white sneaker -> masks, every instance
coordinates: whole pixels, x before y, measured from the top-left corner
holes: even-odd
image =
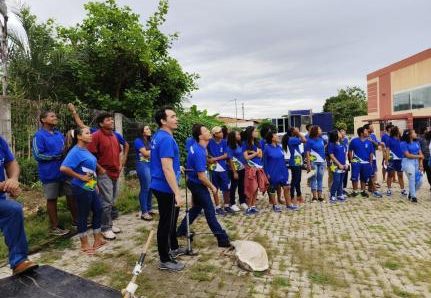
[[[237,212],[241,211],[239,210],[241,209],[237,206],[236,205],[235,203],[234,205],[233,205],[230,207],[232,211]]]
[[[103,237],[108,240],[112,240],[116,239],[116,235],[114,234],[112,230],[107,230],[109,231],[102,232]]]
[[[115,233],[120,233],[121,231],[121,229],[115,226],[112,226],[112,232]]]
[[[246,203],[242,203],[240,206],[243,210],[247,210],[248,209],[248,205]]]

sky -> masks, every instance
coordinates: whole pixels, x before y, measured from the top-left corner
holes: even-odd
[[[241,105],[244,104],[244,118],[271,118],[279,117],[294,109],[312,109],[316,112],[321,111],[326,98],[337,94],[338,89],[348,86],[358,86],[366,90],[366,74],[430,48],[431,41],[431,0],[423,0],[232,0],[171,0],[167,20],[161,30],[167,33],[179,32],[179,39],[174,43],[171,53],[180,63],[185,71],[199,74],[199,90],[194,92],[187,105],[196,104],[199,109],[207,109],[209,113],[217,113],[224,116],[235,117],[236,112],[242,117]],[[76,0],[28,0],[23,2],[31,7],[32,12],[42,20],[53,18],[60,24],[73,25],[81,21],[85,16],[83,4],[88,1]],[[157,9],[158,0],[116,0],[121,5],[127,5],[140,15],[143,23]],[[237,111],[233,99],[237,100]]]

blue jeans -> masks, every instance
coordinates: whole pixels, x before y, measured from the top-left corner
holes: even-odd
[[[150,190],[151,175],[150,170],[150,163],[142,162],[137,162],[137,174],[139,178],[140,184],[140,189],[139,198],[141,211],[142,213],[146,213],[152,210],[152,194]]]
[[[24,220],[22,208],[21,204],[15,201],[6,199],[0,199],[0,228],[3,233],[5,240],[7,246],[9,251],[9,264],[13,270],[18,264],[27,259],[28,253],[28,246],[24,228]]]
[[[191,225],[201,212],[203,208],[206,219],[208,225],[220,244],[228,242],[228,236],[219,223],[216,218],[214,206],[212,202],[210,194],[207,188],[201,184],[196,184],[188,180],[187,185],[190,190],[192,194],[193,202],[193,206],[189,212],[189,220]],[[177,231],[177,235],[186,235],[187,229],[186,216],[182,221]]]
[[[74,197],[76,201],[78,214],[77,230],[80,237],[85,236],[87,231],[87,219],[89,215],[90,209],[92,212],[92,225],[93,233],[97,233],[101,231],[101,226],[102,208],[100,200],[98,195],[96,191],[88,191],[76,185],[72,185],[72,189]]]
[[[412,197],[416,198],[416,192],[420,187],[422,182],[422,178],[418,182],[416,179],[416,175],[419,171],[419,163],[417,159],[402,158],[402,169],[406,174],[408,178],[409,190],[409,195]]]
[[[292,200],[295,196],[295,190],[298,197],[302,196],[301,195],[301,182],[302,168],[299,166],[292,166],[290,167],[292,176],[291,183],[291,187],[290,192]]]
[[[343,194],[343,188],[344,178],[346,174],[347,173],[342,173],[334,172],[333,175],[333,180],[330,191],[331,195],[331,197],[342,196]]]
[[[315,175],[310,178],[310,182],[311,190],[314,191],[322,192],[323,188],[323,178],[325,167],[325,163],[323,162],[314,162],[312,165],[313,170],[315,170]]]

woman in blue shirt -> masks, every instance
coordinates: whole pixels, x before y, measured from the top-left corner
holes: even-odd
[[[422,180],[423,164],[423,155],[421,151],[419,143],[416,140],[417,136],[415,131],[412,129],[408,129],[404,131],[401,144],[400,144],[403,155],[402,164],[402,169],[406,174],[408,178],[409,189],[409,193],[408,197],[412,202],[417,203],[416,191],[420,188]]]
[[[140,131],[140,136],[134,140],[134,146],[136,154],[136,169],[140,184],[140,190],[139,197],[141,213],[141,219],[146,220],[152,220],[152,195],[150,189],[151,176],[150,165],[150,158],[151,134],[151,130],[149,126],[144,126]]]
[[[290,152],[290,158],[289,165],[292,175],[290,193],[291,199],[294,200],[295,198],[295,191],[296,193],[296,199],[299,203],[303,203],[301,188],[301,181],[303,161],[302,154],[300,146],[307,141],[305,137],[299,132],[298,128],[294,128],[289,129],[291,130],[286,134],[290,134],[290,136],[287,140],[287,144]]]
[[[305,150],[307,159],[307,168],[309,172],[312,168],[316,173],[310,178],[310,183],[312,194],[312,201],[319,200],[321,203],[324,199],[322,194],[323,188],[323,178],[325,167],[325,145],[324,140],[321,136],[322,132],[319,126],[314,125],[310,130],[309,137],[305,146]]]
[[[239,202],[242,209],[247,209],[244,191],[244,182],[245,170],[244,163],[245,163],[242,151],[241,141],[241,137],[239,131],[232,131],[228,133],[227,140],[227,152],[229,160],[228,165],[228,172],[230,179],[231,184],[230,187],[230,208],[235,212],[239,211],[235,201],[235,193],[238,189]]]
[[[270,131],[266,136],[266,144],[263,155],[264,156],[263,161],[265,172],[270,184],[268,193],[269,195],[270,202],[273,206],[273,212],[281,212],[281,207],[277,205],[276,192],[278,189],[283,190],[284,196],[286,203],[288,209],[296,210],[298,206],[292,205],[290,194],[290,188],[288,182],[288,169],[285,162],[284,155],[282,147],[278,143],[278,136]]]
[[[401,149],[401,136],[398,126],[393,126],[395,127],[391,128],[390,134],[385,140],[385,146],[384,164],[387,169],[387,184],[388,188],[386,193],[387,197],[392,195],[392,189],[391,191],[392,182],[395,177],[395,172],[397,173],[398,179],[400,186],[402,195],[406,196],[407,192],[404,188],[404,184],[402,166],[402,159],[404,155]]]
[[[73,135],[74,144],[76,144],[68,153],[60,168],[61,172],[66,175],[72,177],[71,181],[73,194],[77,204],[78,214],[78,223],[77,228],[81,243],[81,250],[88,254],[93,254],[95,250],[107,243],[101,234],[101,221],[102,209],[101,204],[96,187],[97,186],[96,171],[97,161],[95,156],[88,151],[87,146],[92,140],[92,136],[89,128],[79,128],[74,130]],[[92,224],[94,243],[90,246],[87,235],[87,219],[91,210],[93,215]]]
[[[330,190],[331,197],[329,202],[334,203],[338,201],[346,201],[343,192],[343,184],[344,176],[346,173],[347,168],[346,161],[347,148],[345,144],[342,143],[342,135],[338,130],[330,131],[329,138],[328,149],[328,153],[332,163],[330,168],[333,175],[332,184]]]

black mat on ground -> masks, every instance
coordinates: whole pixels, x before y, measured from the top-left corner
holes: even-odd
[[[9,297],[22,297],[47,298],[51,297],[72,298],[116,298],[121,297],[121,293],[115,290],[66,272],[60,270],[47,265],[43,265],[33,272],[28,274],[16,277],[11,276],[0,280],[0,297],[4,298]]]

